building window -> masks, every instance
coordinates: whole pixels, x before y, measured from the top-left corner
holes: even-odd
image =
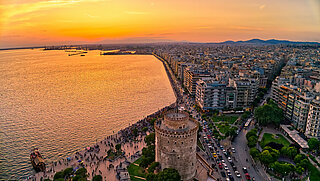
[[[173,143],[176,144],[176,142]]]
[[[183,142],[180,143],[183,145]]]

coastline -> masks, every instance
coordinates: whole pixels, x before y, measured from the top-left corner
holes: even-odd
[[[177,106],[177,104],[181,98],[181,96],[177,89],[174,81],[165,61],[161,58],[154,54],[151,54],[155,57],[162,62],[165,69],[176,99],[173,103],[151,114],[131,125],[123,129],[112,135],[107,136],[102,140],[91,146],[81,150],[77,152],[71,156],[65,159],[59,160],[46,165],[46,172],[40,172],[33,175],[27,178],[27,180],[32,180],[39,181],[47,178],[52,180],[55,173],[63,170],[70,167],[77,168],[83,167],[87,169],[89,175],[88,179],[93,179],[91,178],[95,175],[101,174],[104,180],[118,180],[116,179],[119,175],[119,169],[122,170],[124,165],[128,165],[140,157],[142,149],[145,145],[144,140],[145,135],[153,131],[153,125],[150,124],[149,121],[162,115],[162,113]],[[118,157],[114,160],[107,159],[107,150],[114,149],[115,144],[121,144],[122,149],[124,154]],[[139,135],[132,140],[132,129],[138,129],[138,133]],[[145,134],[142,130],[146,126],[148,129]]]

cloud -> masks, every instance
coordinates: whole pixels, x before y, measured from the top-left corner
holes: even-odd
[[[261,6],[260,4],[259,9],[262,10],[267,6],[264,4],[262,5]]]
[[[33,1],[29,3],[16,3],[0,5],[0,11],[4,12],[0,15],[5,19],[9,19],[17,16],[21,16],[25,14],[35,12],[41,10],[54,8],[59,7],[64,7],[70,5],[71,5],[82,2],[98,2],[103,0],[44,0],[40,1]]]

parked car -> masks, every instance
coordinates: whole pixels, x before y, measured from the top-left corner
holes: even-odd
[[[231,157],[229,157],[227,158],[229,162],[233,162],[232,161]]]
[[[247,173],[246,172],[245,176],[247,180],[251,180],[251,178],[249,174]]]
[[[239,178],[241,178],[241,176],[240,172],[236,170],[235,173],[235,175]]]
[[[221,173],[222,177],[226,177],[226,175],[224,171],[221,171]]]
[[[235,148],[231,148],[232,152],[235,153],[236,152]]]
[[[245,174],[248,173],[247,168],[245,167],[243,167],[243,171]]]

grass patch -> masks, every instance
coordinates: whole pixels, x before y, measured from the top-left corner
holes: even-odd
[[[218,123],[220,124],[216,124],[217,127],[222,134],[224,134],[230,129],[230,125],[228,124],[222,123]]]
[[[314,166],[310,163],[308,167],[309,167],[310,177],[310,181],[319,181],[320,179],[320,171]]]
[[[219,121],[228,122],[229,124],[233,124],[238,118],[237,116],[224,116],[226,115],[219,116],[215,115],[211,117],[212,121],[215,122],[221,122]]]
[[[130,177],[131,180],[136,181],[136,180],[138,181],[142,180],[134,177],[135,176],[137,176],[145,178],[145,176],[144,169],[134,164],[138,164],[139,165],[141,163],[142,159],[140,158],[137,160],[133,163],[132,163],[128,166],[128,170]]]
[[[290,144],[290,143],[285,137],[280,134],[276,134],[276,135],[268,133],[264,133],[263,137],[260,143],[260,145],[263,149],[268,143],[273,142],[281,144],[285,146],[289,146]]]

